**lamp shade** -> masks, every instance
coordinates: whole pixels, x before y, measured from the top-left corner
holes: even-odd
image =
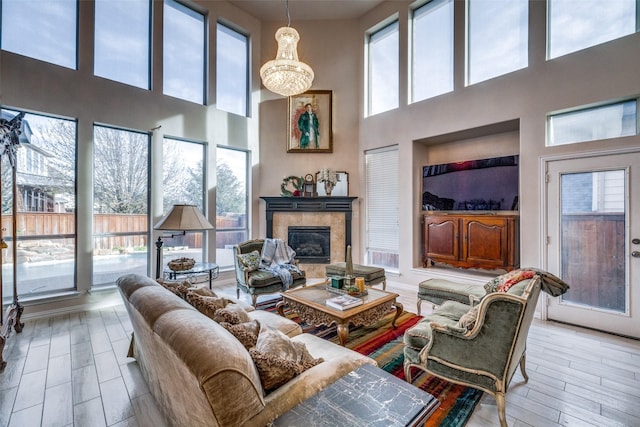
[[[215,228],[198,209],[195,205],[174,205],[166,216],[155,225],[153,229],[160,230],[187,231],[193,231],[213,229]]]

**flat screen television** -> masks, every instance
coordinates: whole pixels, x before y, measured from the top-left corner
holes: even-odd
[[[422,210],[429,211],[451,210],[458,211],[518,211],[519,172],[518,167],[518,155],[500,157],[424,166],[423,170],[422,193]]]

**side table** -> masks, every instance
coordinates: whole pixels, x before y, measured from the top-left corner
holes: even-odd
[[[215,263],[207,263],[197,262],[190,270],[174,271],[165,266],[163,273],[165,278],[171,280],[175,280],[181,276],[185,276],[192,284],[195,280],[195,276],[199,274],[208,273],[209,288],[212,289],[212,281],[218,277],[219,273],[219,266]]]

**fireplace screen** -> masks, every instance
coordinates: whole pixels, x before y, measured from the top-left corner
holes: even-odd
[[[326,226],[290,226],[288,229],[288,245],[296,251],[296,259],[301,263],[308,263],[329,264],[331,259],[330,254],[330,227]]]

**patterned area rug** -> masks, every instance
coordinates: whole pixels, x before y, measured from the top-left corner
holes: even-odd
[[[391,324],[395,311],[370,327],[351,327],[346,346],[377,361],[379,367],[399,378],[404,380],[403,363],[404,359],[402,338],[405,331],[419,321],[421,317],[405,311],[396,323],[397,328],[393,328]],[[482,396],[482,392],[470,387],[460,386],[420,372],[416,369],[414,373],[415,378],[413,384],[440,399],[441,405],[425,424],[426,427],[444,426],[449,427],[460,427],[464,426]],[[304,332],[310,333],[333,342],[338,343],[336,327],[316,327],[302,322],[295,313],[284,310],[287,317],[301,324]],[[258,303],[258,308],[275,312],[275,305],[280,299]]]

